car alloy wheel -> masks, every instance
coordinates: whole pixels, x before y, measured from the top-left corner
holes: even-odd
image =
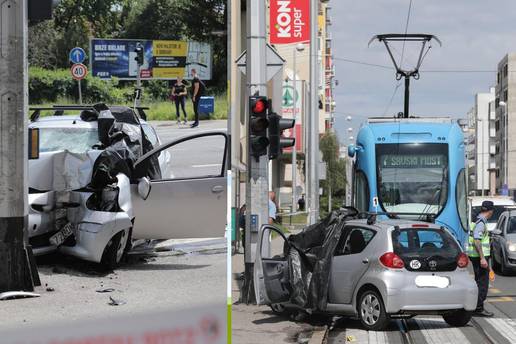
[[[374,326],[378,322],[380,315],[381,311],[380,302],[376,296],[372,293],[368,293],[362,300],[360,307],[360,314],[363,320],[366,324],[370,326]]]
[[[390,317],[387,313],[380,294],[374,290],[367,290],[362,293],[358,294],[360,295],[357,303],[360,320],[365,329],[370,330],[377,331],[385,329],[388,325],[390,321]]]

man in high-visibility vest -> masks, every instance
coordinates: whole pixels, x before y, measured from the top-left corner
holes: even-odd
[[[472,263],[476,281],[478,288],[478,299],[475,314],[479,316],[485,316],[490,317],[494,314],[484,309],[484,302],[488,294],[489,282],[489,271],[490,243],[489,234],[487,228],[487,220],[493,215],[494,205],[492,201],[483,201],[480,212],[472,229],[470,230],[468,244],[468,255]]]

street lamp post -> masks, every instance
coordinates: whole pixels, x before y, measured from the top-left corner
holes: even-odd
[[[481,133],[480,138],[480,142],[481,150],[480,154],[481,162],[480,166],[481,174],[481,188],[482,186],[481,192],[481,196],[484,196],[484,169],[485,171],[484,156],[485,152],[484,151],[484,140],[483,142],[484,134],[483,121],[482,119],[477,117],[477,127],[479,127]]]
[[[507,191],[508,189],[508,107],[506,102],[502,101],[501,100],[498,104],[504,108],[504,154],[504,183],[506,186]]]
[[[294,120],[297,121],[297,113],[296,109],[297,101],[297,67],[296,60],[297,52],[302,52],[305,48],[303,43],[298,43],[295,48],[293,52],[293,103],[292,107]],[[291,206],[292,208],[292,212],[296,212],[297,199],[296,190],[297,168],[297,150],[296,148],[297,144],[295,143],[292,149],[292,202]],[[297,137],[296,126],[294,125],[292,136],[294,139],[296,143]]]

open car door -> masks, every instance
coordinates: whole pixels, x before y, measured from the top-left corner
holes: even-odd
[[[223,132],[205,132],[179,139],[159,146],[142,156],[135,164],[135,170],[144,168],[152,157],[159,157],[165,155],[167,166],[160,166],[161,176],[150,179],[150,192],[145,200],[138,194],[138,188],[136,184],[131,185],[131,197],[135,217],[132,238],[158,239],[181,238],[204,238],[223,237],[226,223],[226,210],[227,184],[225,175],[227,160],[228,136]]]
[[[287,239],[281,231],[275,227],[270,225],[263,225],[261,229],[261,234],[259,238],[256,250],[256,254],[254,268],[254,286],[256,299],[258,305],[265,304],[269,305],[288,302],[290,299],[291,289],[290,284],[289,263],[289,259],[282,254],[271,258],[262,257],[262,246],[263,240],[267,240],[272,232],[276,232],[284,241],[288,243]]]

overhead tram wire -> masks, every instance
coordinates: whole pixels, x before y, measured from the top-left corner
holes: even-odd
[[[401,80],[398,80],[391,97],[387,105],[384,110],[382,116],[385,116],[386,114],[389,110],[397,93],[397,92],[400,87],[402,83]],[[412,0],[410,0],[407,16],[405,24],[405,31],[404,29],[405,35],[406,35],[408,31],[408,27],[410,19],[412,7]],[[401,55],[400,64],[400,68],[402,68],[403,60],[404,60],[405,46],[406,41],[403,41],[402,51]]]
[[[463,69],[465,70],[457,69],[428,69],[426,70],[421,70],[420,73],[497,73],[497,70],[479,69]],[[334,60],[341,61],[349,63],[385,69],[394,70],[394,68],[384,65],[367,62],[353,59],[343,58],[337,57],[333,57]],[[516,73],[516,71],[507,71],[510,73]]]

